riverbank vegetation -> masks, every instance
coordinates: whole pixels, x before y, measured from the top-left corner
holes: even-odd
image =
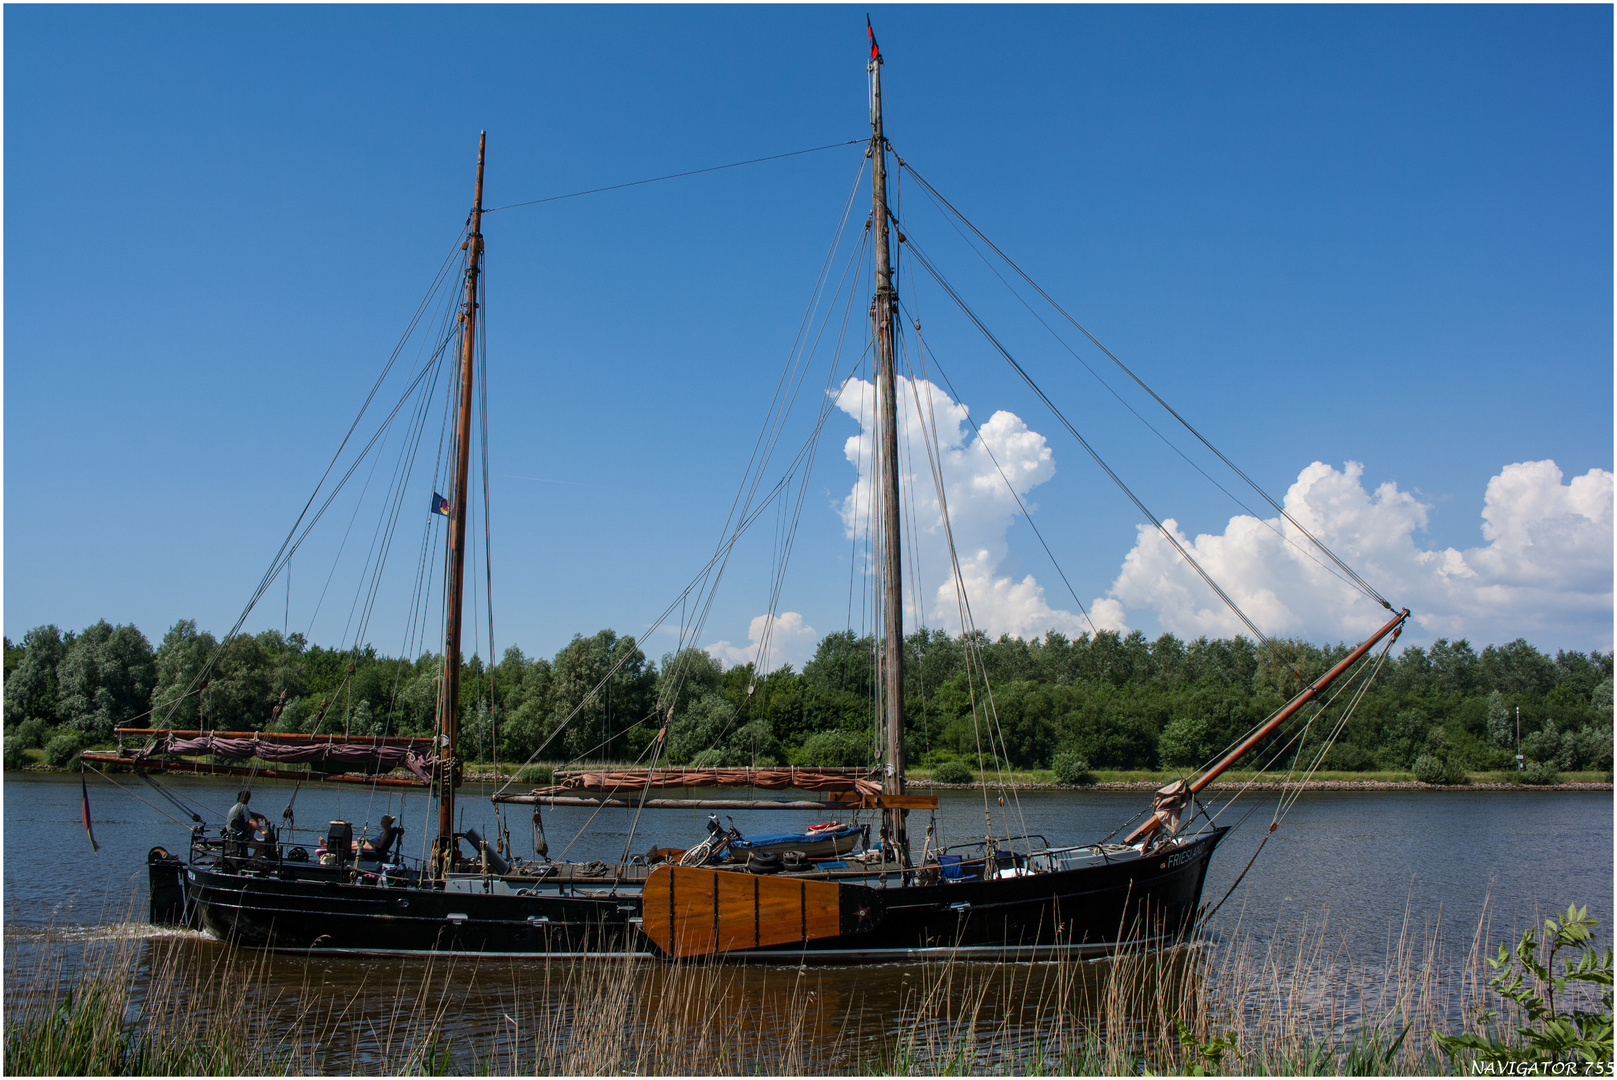
[[[470,1074],[498,1075],[997,1074],[1058,1075],[1411,1075],[1466,1071],[1473,1061],[1601,1065],[1612,1060],[1611,950],[1594,948],[1586,913],[1575,909],[1492,958],[1485,918],[1463,956],[1445,956],[1435,926],[1406,925],[1381,958],[1348,957],[1323,922],[1300,924],[1294,934],[1260,945],[1236,928],[1216,943],[1129,950],[1110,960],[999,965],[948,960],[879,970],[875,978],[852,980],[833,969],[696,963],[669,965],[623,957],[584,963],[538,958],[522,963],[448,956],[336,974],[327,959],[274,957],[231,950],[196,934],[112,935],[8,957],[3,1064],[11,1075]]]
[[[916,767],[956,776],[1006,770],[1074,784],[1124,773],[1163,775],[1204,761],[1343,656],[1349,648],[1283,640],[1261,648],[1246,639],[1182,641],[1169,634],[1149,642],[1141,633],[966,640],[921,630],[907,639],[907,750]],[[651,662],[634,638],[606,630],[575,638],[552,658],[534,658],[511,646],[492,667],[475,655],[463,665],[462,748],[472,761],[633,761],[642,755],[663,719],[671,715],[666,760],[674,764],[860,765],[872,760],[875,642],[848,632],[827,635],[800,672],[788,666],[761,675],[749,664],[727,668],[695,648]],[[9,769],[37,760],[62,768],[86,747],[107,742],[115,725],[360,734],[424,734],[431,730],[441,666],[439,657],[390,658],[369,647],[335,651],[272,631],[233,638],[220,650],[214,636],[185,619],[169,629],[155,648],[136,627],[97,623],[76,634],[42,626],[5,645],[5,761]],[[1613,756],[1613,653],[1543,652],[1523,640],[1476,650],[1469,642],[1442,640],[1392,656],[1323,760],[1330,775],[1397,776],[1435,784],[1459,783],[1480,773],[1512,771],[1526,783],[1554,783],[1566,772],[1609,777]],[[988,753],[972,717],[982,695],[967,674],[968,655],[982,657],[1000,732]]]

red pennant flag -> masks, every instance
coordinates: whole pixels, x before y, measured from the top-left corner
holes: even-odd
[[[81,810],[82,822],[91,843],[94,851],[99,852],[99,846],[95,839],[93,832],[91,814],[88,800],[87,785],[82,767],[81,768],[81,783],[82,799]]]
[[[867,15],[867,31],[869,36],[870,46],[870,58],[875,61],[880,59],[879,49],[868,14]]]

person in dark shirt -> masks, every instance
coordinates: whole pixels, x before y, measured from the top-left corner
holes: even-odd
[[[265,817],[252,811],[249,806],[250,790],[243,790],[238,793],[238,799],[229,812],[226,823],[227,833],[236,845],[236,854],[247,856],[261,856],[264,852],[269,832],[269,822]],[[260,829],[266,838],[250,850],[249,843],[255,840]]]

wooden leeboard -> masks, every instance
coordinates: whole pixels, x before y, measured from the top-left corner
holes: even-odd
[[[690,867],[659,866],[648,877],[643,891],[642,924],[645,934],[668,955],[681,958],[747,949],[799,944],[841,933],[841,887],[831,882]]]

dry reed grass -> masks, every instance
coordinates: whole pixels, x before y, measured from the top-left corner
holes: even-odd
[[[115,935],[7,958],[5,1055],[6,1073],[212,1074],[791,1075],[880,1072],[906,1075],[1187,1073],[1198,1067],[1236,1074],[1410,1074],[1448,1071],[1431,1035],[1462,1030],[1484,994],[1481,953],[1489,937],[1484,917],[1463,956],[1444,957],[1436,927],[1420,927],[1410,915],[1377,964],[1355,963],[1321,919],[1265,944],[1237,929],[1217,943],[1127,949],[1109,960],[997,965],[956,960],[860,973],[716,963],[657,964],[625,956],[590,960],[491,961],[458,955],[375,965],[317,955],[295,959],[233,950],[189,934]]]

